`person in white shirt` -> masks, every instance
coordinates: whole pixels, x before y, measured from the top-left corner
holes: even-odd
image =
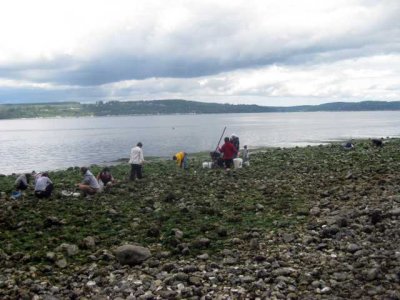
[[[32,175],[34,179],[34,183],[36,184],[37,179],[41,177],[43,173],[41,172],[37,173],[36,171],[32,171]]]
[[[49,177],[48,173],[44,172],[40,176],[36,177],[35,184],[35,196],[39,198],[49,198],[51,195],[54,187],[52,182]]]
[[[84,196],[97,194],[96,193],[100,190],[100,186],[96,178],[87,167],[81,167],[81,172],[84,176],[83,181],[80,183],[76,185],[83,193]]]
[[[131,150],[129,164],[131,164],[130,180],[133,181],[136,177],[141,180],[142,176],[142,166],[144,162],[144,157],[142,147],[143,146],[141,142],[139,142],[135,148],[134,146]]]

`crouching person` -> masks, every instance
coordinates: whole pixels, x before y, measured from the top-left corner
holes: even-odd
[[[22,174],[18,176],[15,182],[15,187],[17,191],[23,191],[27,189],[28,188],[31,175],[32,174],[27,173],[26,174]]]
[[[100,185],[101,187],[101,185],[105,188],[107,189],[111,187],[116,181],[112,175],[110,169],[107,167],[106,167],[98,174],[97,179]]]
[[[96,178],[87,167],[81,167],[81,172],[84,177],[81,183],[80,183],[76,185],[79,189],[79,190],[83,192],[83,196],[92,195],[96,194],[99,190],[100,186]]]
[[[35,190],[34,192],[36,197],[40,198],[38,199],[45,198],[49,198],[51,195],[54,188],[52,181],[51,181],[47,172],[43,172],[40,176],[36,178],[35,186]]]

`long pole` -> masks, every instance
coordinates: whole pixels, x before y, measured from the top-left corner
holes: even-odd
[[[218,143],[216,148],[215,151],[216,152],[217,151],[221,141],[226,130],[226,126],[225,126],[221,136]]]

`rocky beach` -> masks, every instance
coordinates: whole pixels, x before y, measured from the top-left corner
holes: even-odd
[[[110,190],[88,198],[70,196],[75,183],[80,181],[79,167],[49,173],[55,185],[54,195],[49,199],[36,200],[31,189],[20,200],[10,200],[15,176],[0,176],[0,299],[234,299],[400,299],[400,139],[386,139],[383,147],[374,147],[370,140],[355,141],[355,150],[346,151],[337,143],[303,148],[270,148],[251,153],[251,166],[229,171],[201,168],[201,162],[209,159],[206,154],[191,155],[189,171],[179,170],[172,161],[154,160],[145,165],[143,181],[126,182],[130,166],[124,164],[109,167],[119,183]],[[91,166],[93,173],[100,171],[100,166]]]

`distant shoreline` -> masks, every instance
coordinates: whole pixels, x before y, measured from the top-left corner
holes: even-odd
[[[25,120],[39,120],[62,119],[70,119],[77,118],[75,119],[86,118],[96,118],[119,117],[137,117],[146,116],[150,117],[155,116],[172,116],[177,115],[175,116],[198,115],[212,115],[235,114],[276,114],[307,113],[343,113],[366,112],[396,112],[400,111],[400,110],[355,110],[353,111],[299,111],[277,112],[237,112],[215,113],[180,113],[158,114],[140,114],[118,115],[105,115],[97,116],[93,115],[71,116],[56,116],[42,117],[22,118],[18,118],[0,119],[0,121]]]
[[[400,111],[400,101],[391,101],[393,102],[379,101],[345,102],[335,102],[316,105],[282,106],[263,106],[251,104],[225,104],[191,101],[176,99],[169,100],[130,101],[124,102],[115,101],[105,102],[99,101],[94,104],[82,104],[78,102],[43,103],[21,104],[0,104],[0,120],[21,119],[47,118],[83,117],[116,116],[146,116],[169,115],[189,115],[247,113],[276,113],[299,112],[359,112],[363,111],[367,112],[380,111]]]

